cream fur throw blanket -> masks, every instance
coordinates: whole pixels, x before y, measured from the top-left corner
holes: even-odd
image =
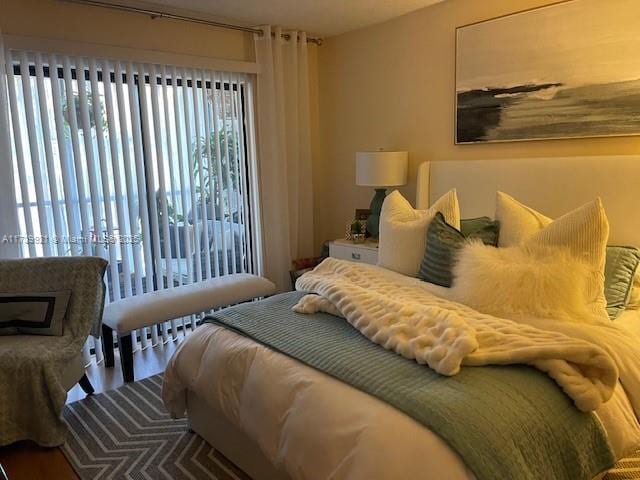
[[[599,346],[581,339],[480,313],[468,307],[437,296],[429,292],[423,282],[378,267],[328,258],[312,271],[303,275],[296,283],[297,290],[311,293],[302,298],[293,308],[297,313],[314,313],[320,311],[343,317],[370,340],[405,357],[427,365],[439,373],[448,376],[458,373],[462,365],[471,366],[515,364],[528,364],[546,373],[554,379],[581,411],[593,411],[610,398],[618,379],[618,370],[611,356]]]

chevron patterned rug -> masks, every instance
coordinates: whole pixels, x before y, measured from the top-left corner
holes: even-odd
[[[602,480],[640,480],[640,450],[629,457],[621,460],[604,476]]]
[[[133,479],[198,480],[202,479],[225,480],[252,480],[197,435],[189,431],[185,419],[175,420],[171,419],[164,408],[161,397],[162,375],[152,377],[66,405],[64,417],[70,428],[67,442],[61,449],[81,480]]]
[[[118,389],[93,396],[67,405],[63,415],[70,428],[68,439],[62,450],[81,480],[134,479],[198,480],[202,479],[225,480],[251,480],[248,476],[198,436],[188,430],[186,419],[174,420],[170,419],[164,408],[161,397],[162,375],[157,375],[134,383],[126,384]],[[640,480],[640,450],[632,456],[622,460],[604,476],[602,480]]]

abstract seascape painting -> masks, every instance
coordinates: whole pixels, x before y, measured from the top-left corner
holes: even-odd
[[[640,135],[640,0],[573,0],[458,28],[456,38],[456,117],[455,140],[456,144],[606,136]]]

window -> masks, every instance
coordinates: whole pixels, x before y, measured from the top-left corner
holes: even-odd
[[[255,259],[252,239],[256,225],[252,216],[252,177],[250,106],[251,85],[247,75],[75,57],[8,51],[6,55],[16,196],[23,255],[100,255],[110,261],[107,276],[110,301],[148,291],[161,289],[236,272],[253,272]]]
[[[12,61],[9,82],[17,200],[22,234],[31,238],[23,246],[24,256],[90,254],[104,255],[120,268],[141,274],[131,283],[113,278],[113,285],[126,285],[125,292],[112,292],[111,300],[150,288],[147,277],[162,276],[165,283],[179,284],[228,273],[251,271],[249,206],[244,113],[244,83],[239,75],[200,72],[199,76],[171,68],[150,66],[142,81],[131,65],[114,65],[66,61],[52,70],[40,55],[32,64],[23,53],[19,62]],[[135,265],[134,253],[140,245],[142,253],[140,265]]]

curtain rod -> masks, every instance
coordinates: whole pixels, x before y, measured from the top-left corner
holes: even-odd
[[[256,34],[261,36],[265,33],[259,29],[237,25],[207,20],[199,18],[180,15],[154,10],[126,5],[107,2],[96,0],[61,0],[66,2],[112,9],[147,15],[153,19],[160,18],[164,18],[201,24],[221,28]],[[321,38],[308,37],[307,42],[320,46],[323,42]],[[288,33],[283,33],[282,37],[289,41],[292,36]]]

